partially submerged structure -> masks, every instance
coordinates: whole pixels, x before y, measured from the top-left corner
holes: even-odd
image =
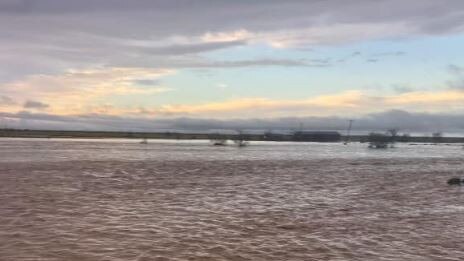
[[[208,138],[209,138],[212,145],[215,146],[226,146],[227,144],[227,140],[224,135],[222,135],[218,133],[211,133],[213,134],[208,134]]]
[[[349,120],[349,125],[347,131],[346,139],[345,140],[344,145],[348,145],[350,143],[351,139],[351,133],[352,125],[354,121],[355,120]]]
[[[249,142],[241,139],[236,139],[238,140],[234,140],[234,144],[239,147],[244,147],[249,145]]]
[[[216,140],[211,140],[212,145],[215,146],[226,146],[227,144],[227,140],[223,139],[214,139]]]
[[[244,147],[248,145],[250,143],[248,143],[246,135],[241,131],[237,131],[238,133],[234,138],[233,140],[235,145],[239,147]]]
[[[385,149],[391,147],[393,147],[395,141],[394,136],[382,133],[377,133],[373,132],[368,135],[369,148],[381,149]]]
[[[217,146],[227,146],[229,140],[232,140],[234,145],[238,146],[239,147],[244,147],[248,145],[249,144],[248,142],[250,139],[248,134],[245,134],[241,131],[237,131],[237,134],[221,134],[217,133],[209,134],[208,137],[209,138],[212,145]]]
[[[459,178],[457,177],[453,177],[455,178],[450,178],[447,182],[448,185],[460,185],[458,186],[464,185],[464,179]]]

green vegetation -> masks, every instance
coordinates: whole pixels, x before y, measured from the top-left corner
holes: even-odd
[[[168,132],[121,132],[99,131],[67,131],[45,130],[29,130],[7,129],[0,129],[0,137],[25,138],[81,138],[96,139],[115,138],[138,139],[168,139],[191,140],[199,139],[206,140],[216,139],[221,140],[236,140],[238,139],[246,141],[306,141],[304,140],[295,139],[295,135],[291,134],[286,134],[270,135],[269,133],[259,134],[253,134],[239,133],[235,134],[205,133],[190,133]],[[437,138],[436,135],[427,137],[403,135],[395,138],[395,142],[424,143],[464,143],[464,137],[441,137]],[[349,139],[353,142],[369,142],[369,135],[352,135]],[[320,142],[329,142],[322,135],[321,138],[314,137],[309,141]],[[346,137],[340,136],[340,140],[330,140],[330,142],[344,141]]]

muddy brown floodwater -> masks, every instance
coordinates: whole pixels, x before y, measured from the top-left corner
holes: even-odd
[[[266,160],[227,159],[205,160],[166,159],[140,160],[92,159],[0,161],[0,260],[78,261],[97,260],[296,260],[464,260],[464,188],[448,186],[445,181],[450,177],[463,175],[464,166],[463,157],[423,157],[363,158],[357,157]]]

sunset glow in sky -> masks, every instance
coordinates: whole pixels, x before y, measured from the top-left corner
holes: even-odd
[[[253,1],[237,0],[78,0],[0,0],[0,112],[5,121],[21,120],[25,114],[30,119],[65,119],[69,117],[115,117],[122,119],[164,120],[181,118],[202,119],[274,119],[290,117],[329,117],[356,118],[369,114],[396,111],[415,113],[464,115],[464,0],[382,0],[378,1],[364,0],[257,0]]]

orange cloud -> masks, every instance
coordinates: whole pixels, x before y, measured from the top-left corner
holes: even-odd
[[[137,80],[152,80],[173,73],[173,70],[161,69],[131,68],[97,68],[99,69],[79,70],[71,70],[66,73],[58,75],[36,75],[30,76],[21,81],[6,84],[0,87],[2,91],[18,101],[35,100],[51,105],[45,110],[49,113],[60,114],[76,114],[93,112],[92,111],[97,101],[113,96],[140,95],[151,95],[163,92],[169,91],[169,88],[157,86],[141,87],[133,83]],[[21,110],[21,103],[14,106],[10,106],[10,111]]]
[[[336,112],[340,110],[349,110],[354,111],[363,104],[366,104],[369,99],[359,91],[349,91],[338,94],[321,96],[302,100],[276,100],[265,98],[247,98],[194,105],[165,105],[153,110],[144,110],[144,113],[150,113],[156,115],[193,115],[200,116],[229,115],[251,117],[263,117],[280,115],[281,116],[310,115],[325,115]]]
[[[387,104],[396,105],[401,105],[408,104],[406,105],[415,104],[424,104],[433,105],[435,104],[442,105],[458,103],[459,104],[463,104],[464,100],[464,91],[456,90],[444,90],[442,91],[416,92],[412,92],[406,93],[396,96],[389,97],[385,100]]]
[[[304,99],[282,100],[263,97],[253,97],[196,104],[161,104],[157,106],[143,106],[137,103],[137,98],[169,91],[169,88],[157,86],[140,86],[135,83],[141,80],[156,82],[159,78],[173,73],[174,71],[163,69],[129,68],[101,68],[88,70],[75,70],[59,75],[37,75],[31,76],[21,81],[11,83],[0,86],[3,94],[16,102],[1,106],[2,111],[15,112],[22,110],[24,102],[29,100],[36,101],[49,105],[41,110],[48,113],[64,115],[93,113],[126,116],[157,116],[164,117],[171,116],[220,117],[254,118],[300,116],[355,115],[394,109],[403,109],[411,111],[439,112],[455,109],[464,109],[464,91],[447,89],[432,91],[421,91],[392,95],[381,96],[360,90],[352,90],[334,94],[309,97]],[[130,99],[134,99],[134,105],[128,107],[118,106],[110,102],[111,98]]]
[[[361,114],[381,111],[393,109],[406,109],[414,111],[421,111],[436,112],[449,110],[451,108],[464,108],[464,91],[457,91],[445,90],[426,92],[415,92],[397,95],[383,96],[378,96],[370,95],[359,90],[352,90],[337,94],[318,96],[311,98],[299,100],[276,100],[265,98],[247,98],[208,103],[193,105],[165,105],[158,108],[150,109],[144,109],[141,113],[145,114],[170,116],[181,115],[216,117],[226,117],[230,116],[242,118],[257,117],[296,116],[316,116]]]

